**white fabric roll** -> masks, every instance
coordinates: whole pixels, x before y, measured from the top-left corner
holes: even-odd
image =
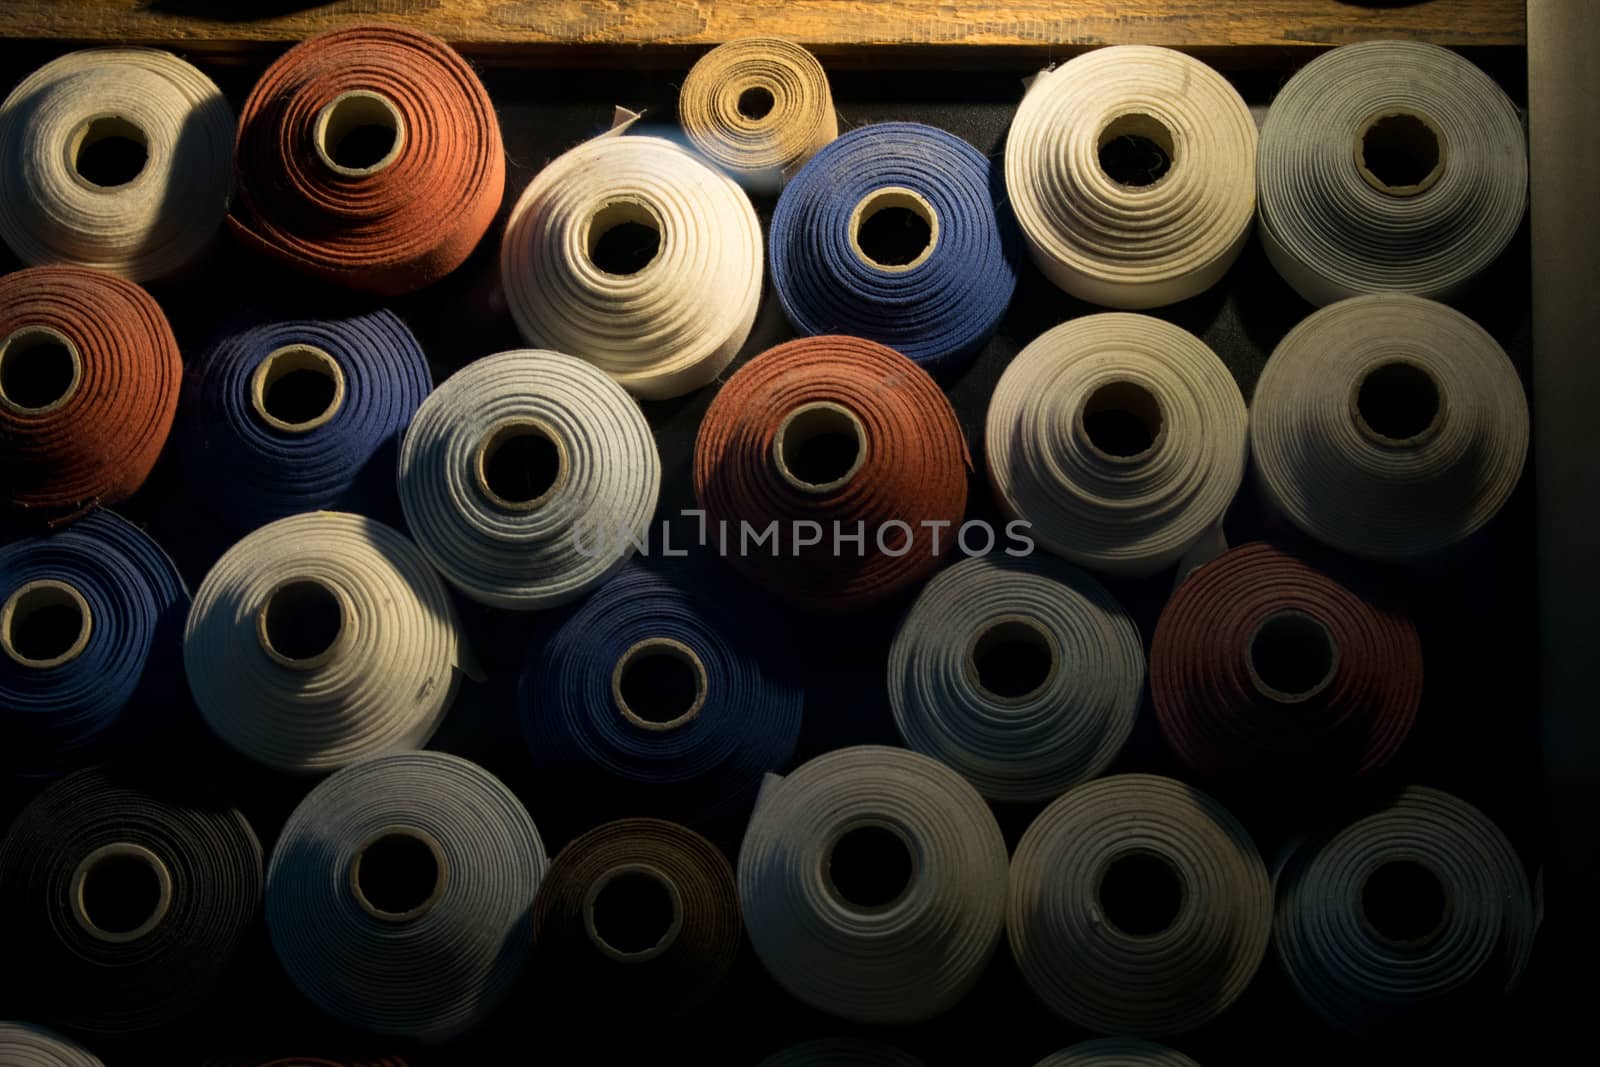
[[[552,162],[532,180],[513,210],[501,250],[502,278],[507,302],[523,336],[533,345],[569,353],[590,361],[640,397],[665,398],[687,393],[712,381],[734,357],[750,332],[758,308],[763,266],[763,244],[757,215],[740,186],[679,146],[663,139],[612,133],[577,146]],[[602,271],[592,258],[594,242],[614,226],[629,222],[657,232],[660,246],[646,265],[629,275]]]
[[[210,570],[195,596],[184,639],[185,670],[198,707],[214,732],[228,745],[273,769],[291,773],[323,773],[363,758],[425,745],[456,696],[461,649],[456,617],[444,585],[415,546],[386,525],[351,513],[315,512],[282,519],[258,529],[230,548]],[[305,618],[330,623],[331,642],[317,641]],[[268,605],[285,613],[277,626]],[[313,646],[290,647],[285,638]]]
[[[1218,524],[1242,481],[1247,455],[1246,407],[1232,374],[1209,347],[1183,329],[1149,316],[1106,312],[1073,320],[1045,332],[1014,358],[997,383],[986,418],[987,466],[997,501],[1009,516],[1031,522],[1030,536],[1056,554],[1097,571],[1120,576],[1146,576],[1172,564]],[[1111,416],[1136,424],[1150,444],[1140,452],[1114,455],[1091,440],[1091,425]]]
[[[1114,46],[1091,51],[1037,77],[1012,121],[1005,152],[1006,189],[1036,264],[1056,285],[1080,299],[1115,308],[1138,309],[1170,304],[1202,292],[1219,280],[1238,255],[1248,236],[1255,207],[1256,125],[1246,104],[1225,78],[1202,62],[1173,50],[1147,46]],[[1113,178],[1100,164],[1101,143],[1126,135],[1146,138],[1160,146],[1170,160],[1170,169],[1147,185],[1127,185]]]
[[[48,1030],[30,1024],[0,1021],[0,1067],[104,1067],[101,1060],[67,1039]]]
[[[1273,101],[1261,134],[1258,174],[1260,232],[1264,248],[1277,270],[1307,301],[1321,305],[1362,293],[1393,291],[1446,300],[1494,260],[1517,232],[1526,206],[1528,175],[1525,137],[1520,116],[1502,89],[1476,66],[1455,53],[1430,44],[1390,41],[1347,45],[1319,56],[1294,76]],[[1367,166],[1366,131],[1372,123],[1394,115],[1406,118],[1387,127],[1403,151],[1419,159],[1392,184],[1381,180],[1386,168]],[[1411,119],[1432,130],[1423,134]]]
[[[45,65],[17,85],[0,109],[0,237],[27,265],[70,264],[105,270],[137,282],[165,277],[187,264],[207,246],[226,216],[231,186],[235,116],[218,87],[204,73],[168,52],[131,47],[72,52]],[[136,176],[121,185],[98,186],[77,172],[78,151],[107,136],[143,139],[148,157]]]
[[[922,1020],[953,1006],[975,985],[997,944],[1003,922],[1006,891],[1006,848],[997,823],[981,796],[954,771],[920,754],[875,745],[840,749],[807,762],[787,777],[769,776],[754,811],[739,855],[738,878],[741,905],[752,945],[774,979],[795,997],[824,1011],[855,1020],[886,1023]],[[839,887],[835,846],[845,835],[864,829],[895,836],[909,858],[909,879],[892,900],[870,905],[850,901]]]
[[[1144,1040],[1109,1038],[1078,1043],[1043,1059],[1034,1067],[1198,1067],[1194,1060],[1175,1050]]]
[[[922,590],[899,628],[889,655],[889,699],[906,745],[953,767],[990,800],[1023,803],[1045,801],[1106,770],[1135,726],[1145,677],[1145,659],[1137,627],[1104,587],[1089,574],[1045,555],[1018,559],[994,556],[968,558],[935,576]],[[1049,672],[1029,693],[994,693],[981,684],[980,669],[986,645],[1007,640],[1032,645]]]
[[[1375,294],[1338,302],[1310,316],[1284,338],[1268,361],[1255,389],[1251,433],[1256,473],[1268,501],[1312,537],[1351,555],[1393,562],[1424,560],[1469,537],[1492,519],[1514,490],[1526,460],[1530,417],[1517,373],[1497,342],[1471,319],[1441,304],[1410,296]]]
[[[406,433],[399,459],[399,494],[409,528],[424,552],[455,587],[482,604],[513,610],[545,609],[571,601],[605,581],[634,551],[634,539],[645,532],[656,507],[661,477],[659,453],[638,404],[611,379],[583,361],[554,352],[517,349],[480,360],[455,373],[423,402]],[[480,448],[499,427],[536,427],[564,458],[556,483],[531,506],[509,506],[488,494],[478,476]]]

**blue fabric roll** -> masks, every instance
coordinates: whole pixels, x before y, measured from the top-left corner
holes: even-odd
[[[171,558],[144,532],[111,512],[97,511],[58,533],[21,540],[0,549],[0,610],[15,605],[4,636],[7,650],[0,652],[0,768],[26,776],[50,776],[100,759],[110,743],[134,737],[166,717],[182,683],[179,656],[189,594]],[[76,591],[89,615],[82,648],[64,662],[51,666],[29,665],[10,653],[14,634],[31,607],[16,597],[28,585],[42,582],[59,592],[62,585]]]
[[[396,510],[394,482],[400,437],[432,387],[431,371],[421,348],[402,320],[385,309],[341,320],[276,322],[258,325],[223,338],[186,370],[181,406],[180,441],[189,479],[197,493],[238,530],[249,530],[276,519],[311,510],[346,510],[385,517]],[[252,378],[271,353],[295,346],[310,346],[331,356],[343,377],[343,396],[332,416],[313,428],[298,432],[272,426],[255,409]]]
[[[784,189],[772,217],[769,240],[772,280],[787,317],[798,332],[809,335],[840,333],[868,338],[890,346],[933,372],[962,365],[978,352],[1005,313],[1015,288],[1018,241],[998,166],[960,138],[939,129],[915,123],[892,122],[859,127],[823,148]],[[912,191],[933,209],[939,230],[926,259],[908,268],[888,269],[865,260],[853,245],[856,209],[873,193],[888,187]]]
[[[624,806],[645,790],[652,813],[684,819],[721,817],[753,802],[764,773],[783,768],[792,757],[801,724],[803,692],[765,670],[750,645],[733,637],[740,632],[719,612],[693,600],[668,581],[631,563],[583,604],[529,662],[520,682],[519,700],[525,736],[536,764],[554,781],[584,790],[595,804]],[[703,699],[698,709],[675,725],[648,724],[623,713],[613,692],[614,674],[621,659],[642,642],[672,641],[691,651],[703,667]]]

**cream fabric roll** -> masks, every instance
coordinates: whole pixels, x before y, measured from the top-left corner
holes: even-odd
[[[185,266],[209,244],[225,217],[231,190],[235,116],[219,88],[200,71],[172,54],[150,48],[78,50],[48,63],[19,83],[0,107],[0,237],[28,265],[70,264],[105,270],[137,282],[161,278]],[[78,171],[83,152],[112,137],[143,144],[147,157],[135,176],[119,185],[98,185]]]
[[[889,1045],[865,1039],[837,1038],[824,1038],[796,1044],[761,1061],[759,1067],[923,1067],[922,1061]]]
[[[1137,309],[1166,305],[1200,293],[1218,281],[1238,255],[1248,236],[1255,207],[1256,125],[1245,102],[1222,75],[1198,60],[1172,50],[1147,46],[1114,46],[1091,51],[1037,77],[1013,118],[1005,150],[1006,188],[1036,264],[1057,286],[1082,299],[1114,308]],[[1128,185],[1102,167],[1102,149],[1125,137],[1154,142],[1171,162],[1163,174],[1145,170]]]
[[[24,1023],[0,1021],[0,1067],[104,1067],[101,1060],[69,1040],[44,1028]]]
[[[1034,1067],[1198,1067],[1194,1060],[1175,1050],[1144,1040],[1110,1038],[1081,1042],[1043,1059]]]

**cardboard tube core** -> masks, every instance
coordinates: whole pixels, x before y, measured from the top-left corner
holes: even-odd
[[[353,90],[339,94],[319,111],[313,126],[313,142],[317,156],[330,171],[345,177],[359,178],[375,175],[392,165],[401,153],[407,134],[404,118],[392,100],[382,94],[366,90]]]
[[[1133,111],[1111,119],[1101,131],[1097,140],[1097,155],[1102,171],[1113,181],[1120,185],[1133,188],[1152,186],[1166,176],[1177,163],[1176,141],[1169,127],[1153,115]]]
[[[654,262],[659,254],[664,226],[661,218],[645,201],[629,199],[609,202],[601,206],[591,218],[585,243],[590,260],[596,268],[609,275],[624,277],[638,273]]]
[[[350,606],[342,591],[318,579],[302,578],[282,582],[268,594],[257,614],[257,632],[259,643],[268,656],[281,665],[292,669],[309,670],[325,665],[335,657],[348,632]]]
[[[61,332],[47,326],[25,326],[11,333],[0,344],[0,406],[19,415],[43,415],[62,407],[77,393],[82,381],[83,362],[77,346]]]
[[[1340,656],[1338,644],[1327,625],[1310,614],[1293,609],[1274,612],[1256,626],[1247,642],[1246,661],[1250,679],[1256,690],[1269,699],[1282,704],[1302,703],[1318,695],[1330,685],[1337,673]]]
[[[694,719],[704,707],[708,694],[708,675],[701,657],[686,644],[670,638],[647,638],[634,644],[616,661],[612,677],[612,693],[615,706],[628,721],[641,728],[653,731],[673,730]]]
[[[78,657],[86,647],[93,629],[92,613],[88,602],[78,590],[65,582],[52,579],[42,579],[26,583],[14,591],[0,607],[0,650],[22,667],[40,670],[61,666]]]
[[[803,493],[818,495],[835,492],[846,486],[860,470],[866,458],[867,444],[865,427],[855,413],[836,403],[820,401],[803,405],[790,412],[780,425],[773,439],[774,460],[779,474],[788,485]]]
[[[918,856],[905,832],[898,826],[885,820],[865,819],[840,827],[824,851],[822,861],[826,884],[842,905],[855,911],[871,913],[888,910],[904,899],[915,883],[920,872]]]
[[[854,252],[863,263],[880,270],[898,272],[911,270],[926,261],[936,249],[940,234],[940,221],[932,203],[920,194],[908,188],[891,186],[872,191],[856,204],[849,221],[850,244]]]
[[[88,119],[74,131],[68,149],[73,165],[73,173],[89,187],[98,189],[115,188],[132,182],[142,174],[148,161],[149,141],[146,132],[132,120],[121,115],[107,114]]]
[[[1187,902],[1188,888],[1181,871],[1165,856],[1143,849],[1136,849],[1112,857],[1100,873],[1096,895],[1106,921],[1125,935],[1137,938],[1158,936],[1174,924]]]
[[[546,503],[565,486],[570,476],[570,460],[564,438],[551,424],[536,419],[516,419],[497,424],[479,441],[474,460],[474,476],[480,491],[495,507],[512,512],[533,511]]]
[[[448,883],[449,867],[443,848],[431,834],[413,827],[396,826],[384,829],[373,835],[357,850],[349,869],[349,887],[359,906],[371,916],[387,922],[399,923],[416,919],[430,911],[440,900]]]
[[[1447,399],[1441,383],[1427,368],[1407,360],[1392,360],[1374,367],[1355,383],[1350,400],[1351,415],[1359,431],[1370,441],[1381,446],[1414,448],[1429,441],[1439,432],[1447,407]]]
[[[329,422],[341,408],[346,392],[346,382],[341,367],[329,353],[313,346],[296,344],[274,350],[259,363],[251,377],[251,403],[258,417],[269,426],[289,433],[306,433]]]
[[[584,927],[592,943],[602,954],[623,963],[642,963],[660,956],[674,944],[682,929],[684,921],[684,904],[676,884],[663,871],[646,864],[624,864],[606,871],[587,891],[583,905]]]
[[[1020,616],[1008,616],[990,622],[973,637],[967,648],[966,667],[970,680],[994,703],[1005,705],[1021,705],[1037,697],[1054,679],[1060,668],[1060,652],[1054,639],[1034,621]]]
[[[1155,394],[1142,384],[1131,380],[1118,379],[1101,384],[1086,395],[1077,415],[1076,421],[1082,440],[1095,455],[1111,463],[1138,463],[1155,453],[1166,437],[1165,413]]]
[[[1454,903],[1448,886],[1430,865],[1415,858],[1397,858],[1382,862],[1370,870],[1360,882],[1359,905],[1363,924],[1374,938],[1394,948],[1417,949],[1432,943],[1443,933],[1451,917]]]
[[[1354,156],[1359,173],[1371,188],[1395,197],[1416,196],[1430,189],[1439,179],[1445,167],[1447,152],[1444,140],[1434,123],[1419,113],[1401,112],[1381,112],[1370,117],[1359,126],[1354,142]]]
[[[97,940],[113,943],[126,943],[144,936],[156,928],[168,914],[172,903],[173,885],[171,874],[163,861],[149,849],[135,843],[114,843],[97,848],[80,862],[73,875],[70,892],[71,909],[78,926]]]

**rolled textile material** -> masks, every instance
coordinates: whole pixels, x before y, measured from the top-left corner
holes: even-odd
[[[262,851],[244,815],[202,798],[181,796],[164,783],[158,791],[94,768],[70,774],[47,787],[20,813],[0,847],[0,933],[14,959],[28,964],[6,970],[7,1002],[75,1031],[125,1033],[170,1024],[194,1010],[211,993],[251,929],[262,894]]]
[[[1244,828],[1211,797],[1175,779],[1131,773],[1097,780],[1071,790],[1045,809],[1022,836],[1012,861],[1007,926],[1012,949],[1027,983],[1048,1008],[1069,1021],[1094,1031],[1155,1036],[1189,1030],[1221,1014],[1247,987],[1266,950],[1272,924],[1272,895],[1265,866]]]
[[[1475,807],[1451,795],[1424,787],[1408,787],[1376,811],[1332,834],[1302,842],[1277,874],[1276,953],[1304,1002],[1332,1025],[1350,1031],[1377,1031],[1400,1025],[1424,1027],[1463,1017],[1476,1004],[1501,996],[1518,982],[1529,960],[1536,925],[1535,906],[1521,862],[1505,835]]]
[[[762,1060],[759,1067],[923,1067],[922,1061],[889,1045],[867,1039],[827,1038],[801,1042]]]
[[[959,365],[978,353],[1006,311],[1015,287],[1016,230],[1008,209],[995,205],[1000,182],[997,165],[960,138],[925,124],[894,122],[858,127],[821,150],[786,187],[773,214],[769,235],[772,281],[788,319],[799,334],[852,334],[888,345],[932,372]]]
[[[580,360],[553,352],[517,349],[478,360],[452,375],[421,405],[399,452],[399,493],[410,530],[446,579],[477,602],[510,610],[544,609],[569,602],[601,584],[631,555],[655,512],[661,477],[660,460],[651,431],[635,401],[604,374]]]
[[[1169,49],[1146,46],[1113,46],[1089,52],[1037,77],[1012,120],[1005,151],[1005,181],[1016,216],[1036,264],[1060,288],[1081,299],[1113,308],[1142,309],[1170,304],[1201,293],[1221,279],[1247,241],[1255,209],[1256,125],[1247,105],[1226,79],[1201,61]]]
[[[786,777],[769,777],[752,817],[738,859],[739,895],[751,944],[774,979],[793,996],[825,1012],[863,1022],[900,1023],[926,1019],[955,1005],[977,983],[1000,937],[1006,901],[1006,846],[993,815],[978,793],[954,771],[920,754],[875,745],[837,749],[804,764]]]
[[[838,136],[838,126],[825,71],[815,57],[799,45],[777,37],[749,37],[730,41],[707,52],[692,66],[680,90],[678,107],[681,126],[694,148],[752,190],[769,194],[782,186],[822,147]]]
[[[405,324],[390,311],[380,310],[346,319],[265,323],[224,338],[186,368],[181,436],[190,485],[222,516],[244,530],[302,511],[347,508],[365,513],[393,500],[398,441],[433,384],[426,357]]]
[[[939,573],[924,587],[901,624],[888,656],[889,703],[907,746],[952,766],[991,801],[1039,803],[1105,771],[1131,733],[1139,710],[1145,675],[1144,653],[1137,628],[1111,594],[1086,572],[1043,555],[1017,559],[991,555],[966,559]]]
[[[769,673],[738,620],[638,566],[630,565],[593,595],[531,658],[522,676],[518,696],[524,731],[536,766],[551,779],[586,788],[598,804],[666,812],[684,819],[749,806],[765,774],[788,766],[801,728],[803,690]]]
[[[841,336],[821,336],[779,344],[740,369],[721,389],[704,416],[694,450],[695,495],[731,564],[758,585],[806,609],[842,613],[880,602],[930,573],[953,542],[965,509],[968,454],[954,411],[934,381],[906,357],[876,342]],[[770,527],[777,531],[764,545],[758,540]]]
[[[1462,542],[1487,524],[1511,495],[1521,475],[1529,444],[1529,412],[1517,373],[1497,342],[1471,319],[1441,304],[1399,294],[1376,294],[1340,302],[1311,315],[1285,337],[1268,360],[1254,392],[1251,441],[1257,477],[1268,502],[1311,537],[1350,555],[1396,563],[1425,561]]]
[[[416,547],[383,523],[347,513],[315,512],[283,519],[258,529],[230,548],[210,570],[196,594],[184,635],[184,666],[197,706],[214,732],[229,746],[272,769],[288,773],[322,773],[370,756],[426,745],[455,697],[462,651],[457,619],[445,588]]]
[[[159,731],[159,718],[170,713],[170,700],[178,695],[176,676],[189,594],[172,560],[149,536],[112,512],[101,511],[49,536],[22,539],[0,549],[0,764],[8,771],[30,776],[53,774],[83,765],[113,747],[123,748]]]
[[[610,1016],[620,1001],[636,1012],[664,1016],[698,1004],[722,981],[736,959],[743,933],[732,867],[715,845],[687,828],[654,818],[634,818],[608,823],[576,838],[557,855],[541,885],[534,909],[534,966],[540,980],[539,1002],[563,1012]]]
[[[21,81],[0,107],[0,204],[0,237],[26,265],[64,264],[104,270],[138,283],[161,278],[182,269],[208,247],[226,215],[232,183],[233,112],[220,90],[204,73],[168,52],[142,48],[105,48],[73,52],[51,61]]]
[[[987,464],[997,503],[1009,516],[1031,522],[1030,536],[1057,555],[1094,570],[1122,577],[1146,577],[1174,563],[1219,523],[1242,481],[1247,457],[1247,415],[1239,387],[1225,365],[1204,342],[1177,326],[1144,315],[1105,313],[1075,319],[1051,329],[1024,348],[1004,371],[992,396],[986,422]]]
[[[440,38],[396,26],[367,23],[313,36],[285,53],[262,73],[241,111],[235,157],[239,180],[229,228],[241,242],[321,281],[386,296],[410,293],[447,275],[465,260],[492,223],[504,193],[504,153],[497,118],[488,94],[468,64]]]
[[[106,273],[74,267],[39,267],[0,277],[0,482],[14,510],[55,522],[69,521],[96,504],[110,506],[135,493],[150,473],[171,429],[178,403],[182,369],[177,343],[158,303],[138,286]]]
[[[1415,720],[1423,691],[1422,641],[1407,614],[1372,581],[1362,581],[1347,568],[1334,569],[1259,542],[1235,549],[1192,572],[1163,609],[1151,647],[1151,694],[1160,726],[1170,747],[1189,768],[1209,774],[1244,771],[1276,777],[1366,774],[1384,765],[1402,745]]]
[[[1043,1059],[1034,1067],[1198,1067],[1195,1061],[1175,1050],[1146,1041],[1134,1039],[1109,1038],[1081,1042]]]
[[[1380,41],[1338,47],[1314,59],[1285,84],[1273,101],[1261,133],[1258,173],[1260,232],[1264,250],[1280,274],[1310,303],[1322,305],[1363,293],[1390,291],[1448,300],[1500,255],[1516,232],[1526,209],[1528,168],[1523,121],[1505,92],[1475,65],[1448,49],[1418,42]]]
[[[266,915],[272,942],[288,976],[313,1005],[343,1024],[382,1034],[442,1041],[474,1026],[501,1001],[521,972],[532,945],[530,913],[548,862],[537,829],[519,800],[494,775],[461,758],[438,752],[413,752],[370,759],[334,774],[309,792],[282,829],[268,869]]]
[[[69,1040],[44,1028],[22,1023],[0,1021],[0,1067],[105,1067],[100,1059]]]
[[[575,147],[545,167],[527,187],[512,212],[501,248],[502,281],[508,305],[523,337],[533,346],[573,354],[594,364],[635,395],[649,399],[671,398],[701,387],[716,378],[738,352],[753,326],[761,290],[762,240],[758,219],[744,191],[686,150],[664,139],[610,133]]]

